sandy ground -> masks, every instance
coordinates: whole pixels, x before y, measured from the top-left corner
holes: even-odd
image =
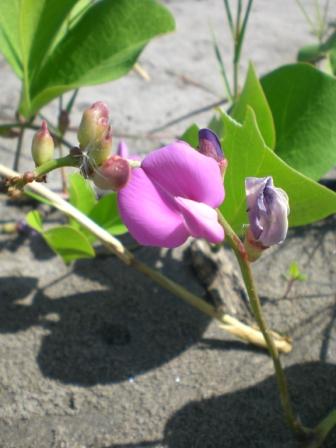
[[[248,447],[296,447],[282,419],[270,358],[264,353],[229,337],[214,323],[111,257],[102,256],[92,261],[81,261],[67,267],[49,251],[38,236],[30,238],[0,236],[0,448],[107,448],[166,447],[173,448]],[[266,314],[272,327],[293,337],[294,351],[283,358],[295,407],[305,424],[315,425],[336,403],[336,244],[335,219],[331,218],[312,226],[291,230],[285,243],[268,254],[254,266]],[[113,83],[82,89],[75,110],[73,124],[78,122],[81,111],[95,100],[102,99],[110,105],[115,134],[142,134],[144,138],[126,139],[133,152],[145,152],[181,133],[193,121],[205,126],[212,112],[200,114],[159,131],[150,140],[144,134],[194,110],[215,102],[223,96],[223,88],[213,52],[209,23],[215,30],[226,59],[229,63],[230,43],[221,0],[166,0],[177,20],[177,33],[151,42],[139,61],[152,78],[148,84],[135,73]],[[243,56],[243,70],[249,59],[254,61],[259,73],[264,73],[280,64],[292,62],[299,47],[311,40],[306,24],[293,0],[255,0]],[[173,250],[139,249],[136,253],[142,259],[200,295],[205,293],[191,269],[188,248]],[[11,120],[19,97],[19,85],[6,64],[1,60],[0,120]],[[282,298],[287,285],[283,277],[291,262],[297,260],[308,281],[295,284],[286,300]],[[30,208],[18,208],[1,196],[0,216],[2,223],[22,217]],[[12,164],[15,141],[0,140],[0,162]],[[27,133],[21,169],[30,168],[29,141],[31,136]],[[52,104],[45,112],[50,118],[55,117],[58,104]],[[336,447],[336,431],[325,446]],[[59,186],[59,179],[54,176],[52,183]]]

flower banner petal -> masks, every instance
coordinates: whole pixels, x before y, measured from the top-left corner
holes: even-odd
[[[181,141],[178,141],[174,143],[150,153],[144,160],[141,166],[146,173],[155,183],[159,185],[172,196],[185,197],[194,201],[201,202],[213,207],[217,207],[224,201],[224,187],[219,167],[215,160],[198,152],[186,143]]]

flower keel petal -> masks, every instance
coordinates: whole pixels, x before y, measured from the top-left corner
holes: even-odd
[[[220,243],[224,238],[224,232],[223,228],[219,223],[217,213],[214,209],[203,203],[196,202],[182,197],[176,197],[175,201],[184,219],[186,227],[192,236],[206,239],[212,243]]]

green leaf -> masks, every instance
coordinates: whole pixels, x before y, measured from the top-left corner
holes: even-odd
[[[213,116],[208,124],[208,128],[209,128],[216,133],[216,134],[219,138],[223,138],[224,136],[224,126],[223,121],[221,117],[221,113],[217,111]]]
[[[31,105],[23,101],[19,110],[25,115],[31,115],[52,99],[66,91],[86,85],[92,85],[116,79],[127,73],[133,66],[137,58],[147,43],[155,36],[174,30],[174,19],[168,10],[155,0],[101,0],[86,11],[53,50],[34,78],[30,87]]]
[[[198,135],[199,127],[195,124],[193,124],[189,126],[180,138],[182,140],[186,142],[191,146],[194,148],[197,148],[199,143]]]
[[[83,178],[79,173],[72,173],[69,178],[69,201],[72,205],[85,214],[88,215],[97,202],[96,195],[92,187],[88,181]]]
[[[40,70],[56,35],[67,15],[75,4],[77,0],[59,0],[51,2],[50,0],[12,0],[12,1],[0,1],[0,49],[16,73],[23,81],[23,87],[24,93],[22,99],[26,106],[26,109],[30,107],[31,94],[30,89],[35,72]]]
[[[78,259],[95,257],[95,252],[85,234],[69,225],[58,226],[44,231],[41,215],[38,211],[31,211],[26,216],[26,220],[28,225],[42,235],[45,240],[52,250],[62,257],[65,263]]]
[[[252,63],[250,62],[247,75],[243,89],[236,103],[233,108],[231,116],[241,124],[244,120],[246,112],[248,106],[252,107],[256,115],[258,126],[265,142],[269,148],[274,149],[276,137],[275,136],[275,130],[274,123],[271,111],[263,90]]]
[[[319,44],[312,44],[302,47],[299,51],[297,57],[297,61],[300,62],[305,62],[314,63],[319,60],[319,59],[322,55],[321,45]]]
[[[331,51],[329,57],[330,65],[334,75],[336,75],[336,49],[335,49]]]
[[[319,179],[331,168],[336,164],[336,123],[335,119],[336,107],[336,79],[321,72],[308,64],[295,64],[282,67],[265,76],[262,80],[262,85],[272,112],[275,124],[277,140],[275,152],[292,167],[313,179]]]
[[[252,109],[248,107],[244,123],[241,125],[224,113],[222,117],[225,128],[225,136],[222,143],[228,162],[228,166],[225,177],[226,198],[220,210],[239,234],[243,231],[243,225],[249,223],[246,211],[245,178],[249,176],[256,177],[273,176],[274,184],[287,192],[291,211],[289,217],[289,225],[298,226],[316,221],[336,212],[336,194],[328,189],[306,177],[289,166],[283,161],[270,149],[266,146],[258,129],[255,115]]]
[[[330,35],[330,36],[326,41],[322,43],[312,44],[307,45],[301,48],[298,53],[297,60],[300,62],[306,62],[315,63],[321,58],[325,57],[329,51],[332,51],[336,49],[336,31]]]
[[[19,28],[20,4],[20,0],[13,0],[11,1],[0,1],[0,50],[19,78],[23,78],[23,70],[21,54],[21,50]]]
[[[78,230],[68,226],[58,226],[41,233],[48,244],[56,253],[62,257],[65,263],[68,263],[76,259],[91,258],[95,256],[95,252],[85,235]]]
[[[29,226],[33,229],[39,233],[42,233],[43,231],[43,226],[41,214],[38,211],[34,210],[35,211],[30,211],[26,216],[26,221]]]
[[[109,193],[100,199],[93,209],[90,211],[89,218],[91,219],[103,228],[109,232],[114,235],[119,235],[123,234],[127,232],[127,228],[122,222],[121,218],[119,214],[117,202],[117,193]]]

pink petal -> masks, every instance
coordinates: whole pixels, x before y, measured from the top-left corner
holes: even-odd
[[[144,160],[141,166],[154,183],[159,185],[172,196],[176,196],[185,197],[194,201],[203,202],[213,207],[217,207],[224,201],[224,189],[223,182],[218,164],[215,160],[200,153],[186,143],[178,140],[177,142],[152,152]]]
[[[187,227],[191,235],[195,237],[208,239],[207,240],[212,243],[220,243],[224,238],[224,232],[223,228],[219,223],[217,213],[214,209],[203,203],[196,202],[191,200],[180,197],[176,197],[175,201],[183,216]]]
[[[173,201],[165,192],[151,182],[143,169],[139,168],[133,170],[131,179],[127,186],[118,193],[118,200],[119,210],[123,221],[131,234],[139,244],[146,245],[171,248],[179,246],[187,239],[189,235],[182,218]]]

